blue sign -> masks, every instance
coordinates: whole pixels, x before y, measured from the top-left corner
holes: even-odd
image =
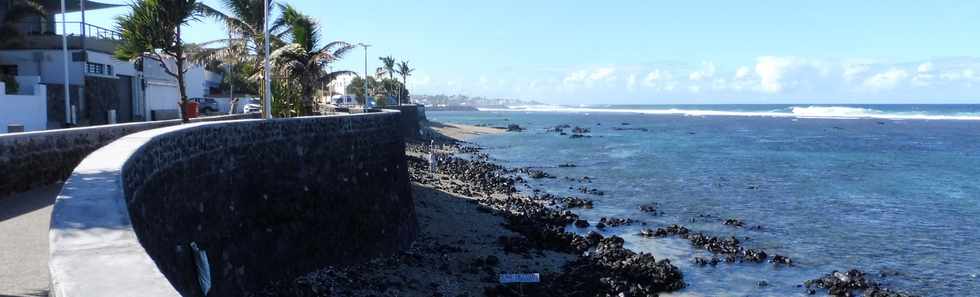
[[[537,273],[533,273],[529,274],[499,274],[499,281],[501,284],[514,283],[540,283],[540,275]]]

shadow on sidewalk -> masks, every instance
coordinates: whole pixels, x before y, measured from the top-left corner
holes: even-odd
[[[53,204],[62,187],[62,182],[53,184],[33,189],[29,191],[18,193],[5,197],[0,197],[0,222],[46,207]],[[5,295],[0,295],[0,297],[5,297]]]
[[[47,290],[32,290],[34,291],[21,295],[12,295],[0,294],[0,297],[48,297],[49,295],[49,291]]]

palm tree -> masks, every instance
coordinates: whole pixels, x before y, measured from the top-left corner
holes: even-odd
[[[330,83],[337,78],[344,75],[354,75],[354,72],[345,70],[329,72],[325,70],[327,65],[337,60],[356,47],[349,43],[341,41],[335,41],[327,43],[321,46],[319,38],[320,27],[314,19],[301,13],[292,6],[288,5],[279,5],[282,15],[275,23],[285,30],[284,38],[292,42],[277,49],[271,53],[275,73],[290,85],[301,90],[299,99],[302,114],[311,114],[317,107],[313,99],[314,89]]]
[[[410,67],[408,61],[401,61],[398,65],[397,73],[402,76],[402,87],[407,89],[407,77],[410,76],[415,69]],[[400,98],[400,102],[407,103],[403,101],[407,98]],[[399,98],[404,92],[404,91],[399,93]]]
[[[184,44],[181,33],[182,27],[202,15],[205,6],[195,0],[145,0],[134,2],[130,5],[132,9],[128,14],[117,18],[118,28],[122,36],[122,42],[116,49],[114,56],[121,60],[134,60],[140,58],[144,58],[157,61],[167,74],[176,78],[180,97],[180,106],[182,120],[187,123],[188,119],[185,110],[187,103],[187,96],[184,75],[187,70]],[[171,60],[175,62],[172,70],[167,62]]]
[[[382,67],[379,68],[379,74],[387,74],[389,77],[389,79],[393,79],[393,77],[396,72],[396,60],[390,56],[385,57],[379,57],[382,63]]]
[[[223,7],[230,12],[225,13],[205,5],[202,10],[203,14],[225,24],[227,28],[229,37],[225,39],[220,39],[207,42],[201,44],[201,50],[193,53],[192,58],[195,63],[204,64],[219,62],[222,66],[229,65],[233,68],[252,72],[243,74],[258,85],[261,93],[264,98],[264,84],[259,83],[263,78],[264,73],[260,70],[263,63],[265,37],[264,30],[264,7],[267,3],[273,7],[273,0],[222,0]],[[270,51],[283,45],[275,32],[283,32],[281,26],[273,25],[270,29],[271,38],[270,43]]]
[[[18,28],[23,20],[28,17],[33,16],[48,17],[42,6],[34,0],[12,0],[3,15],[0,15],[0,36],[5,36],[0,39],[0,49],[4,49],[18,46],[22,38],[20,30]]]

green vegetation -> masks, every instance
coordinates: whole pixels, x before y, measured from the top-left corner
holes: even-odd
[[[118,46],[114,54],[116,58],[123,60],[148,59],[158,62],[167,74],[176,77],[180,98],[181,117],[186,123],[189,119],[184,111],[188,101],[184,79],[184,75],[187,70],[184,44],[181,37],[181,27],[198,18],[202,13],[204,5],[199,3],[195,0],[146,0],[130,3],[132,10],[129,14],[117,18],[118,26],[124,41]],[[174,61],[174,66],[168,66],[168,61]]]
[[[404,95],[400,95],[399,99],[401,103],[410,103],[408,93],[404,88],[407,88],[407,77],[410,76],[415,69],[410,67],[407,61],[401,61],[398,65],[397,73],[402,76],[402,80],[403,90]]]
[[[210,70],[224,73],[222,87],[227,88],[233,84],[238,93],[264,94],[264,43],[267,37],[270,44],[270,69],[273,116],[287,117],[317,114],[320,110],[320,102],[332,95],[327,86],[342,76],[358,76],[355,72],[346,70],[332,71],[330,65],[340,59],[354,49],[355,45],[342,41],[322,42],[321,28],[316,20],[289,4],[278,4],[270,0],[225,0],[221,2],[227,13],[199,3],[194,0],[143,0],[132,3],[133,13],[118,19],[125,45],[115,55],[120,58],[131,59],[141,58],[154,60],[166,66],[164,61],[173,60],[177,65],[174,70],[167,69],[167,73],[177,78],[181,94],[181,106],[186,100],[183,78],[185,59],[204,65]],[[356,98],[361,105],[367,96],[384,107],[391,99],[407,103],[408,93],[405,84],[413,69],[405,62],[399,65],[392,56],[380,58],[383,67],[378,67],[378,80],[368,77],[369,90],[365,92],[362,78],[355,77],[345,90]],[[202,17],[213,18],[225,24],[229,37],[194,45],[184,45],[180,38],[180,26]],[[264,6],[267,2],[279,15],[270,25],[269,37],[264,34]],[[162,22],[154,22],[155,18],[161,18]],[[401,81],[396,80],[396,74],[401,76]]]

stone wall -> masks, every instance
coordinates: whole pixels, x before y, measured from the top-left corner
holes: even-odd
[[[358,262],[405,248],[414,240],[417,230],[404,152],[405,144],[398,129],[400,114],[393,111],[374,113],[268,120],[254,120],[191,124],[146,131],[127,136],[92,154],[75,170],[55,205],[52,222],[52,292],[92,292],[90,296],[202,296],[191,243],[206,251],[213,286],[207,296],[244,296],[275,281],[286,280],[327,265]],[[119,241],[98,254],[124,260],[107,261],[85,256],[94,244],[103,241]],[[113,207],[125,209],[117,218],[104,210]],[[106,278],[116,285],[93,286]],[[78,214],[95,209],[98,213]],[[96,223],[86,225],[86,218]]]
[[[0,135],[0,199],[12,193],[25,191],[37,186],[50,184],[66,178],[85,156],[99,148],[125,135],[145,130],[180,124],[180,119],[169,121],[144,122],[97,126]],[[208,121],[250,118],[258,117],[258,114],[239,114],[230,116],[207,117],[197,118],[192,121]]]
[[[390,106],[385,108],[389,108],[401,111],[401,118],[399,128],[403,136],[408,137],[416,137],[420,134],[419,130],[421,127],[420,123],[426,121],[424,106],[420,105],[400,105],[396,106]]]

